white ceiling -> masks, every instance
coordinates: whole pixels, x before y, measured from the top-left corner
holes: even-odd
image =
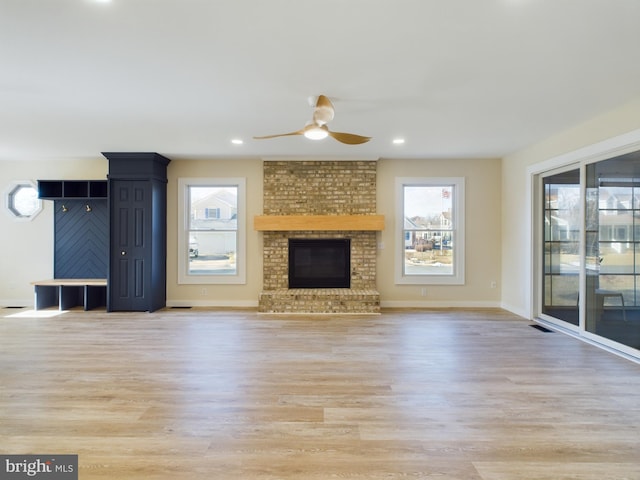
[[[101,151],[155,151],[172,158],[214,158],[272,156],[293,156],[305,158],[450,157],[498,157],[513,152],[640,95],[640,0],[195,0],[113,0],[108,4],[91,0],[0,0],[0,160],[101,157]],[[308,98],[322,93],[331,98],[337,112],[330,129],[374,137],[365,145],[347,146],[328,138],[318,143],[298,136],[256,141],[250,137],[300,130],[312,114]],[[397,135],[407,139],[404,145],[391,144]],[[245,140],[241,146],[230,143],[233,137]]]

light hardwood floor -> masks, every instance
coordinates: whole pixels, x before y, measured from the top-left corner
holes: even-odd
[[[545,333],[530,327],[531,323],[500,310],[396,310],[370,316],[277,316],[239,310],[170,309],[155,313],[72,312],[49,318],[31,318],[23,310],[1,309],[0,314],[0,451],[6,454],[79,453],[80,479],[243,479],[384,479],[585,480],[640,479],[640,365],[558,333]]]

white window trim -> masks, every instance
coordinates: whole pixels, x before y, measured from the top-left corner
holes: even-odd
[[[229,177],[227,178],[178,178],[178,284],[246,284],[246,179]],[[189,275],[188,270],[189,217],[191,213],[187,211],[189,204],[188,194],[190,186],[238,186],[237,225],[237,246],[236,261],[237,273],[233,275]]]
[[[465,281],[465,214],[464,210],[465,202],[465,177],[396,177],[396,209],[396,221],[395,232],[396,242],[395,283],[401,285],[463,285]],[[456,247],[453,251],[454,257],[454,270],[452,275],[404,275],[404,197],[404,186],[452,186],[454,191],[452,205],[453,213],[453,228],[456,233]]]
[[[37,191],[37,185],[30,180],[23,180],[19,181],[12,181],[6,190],[4,195],[5,211],[14,221],[23,222],[28,222],[36,218],[43,208],[42,199],[37,199],[37,207],[35,211],[29,215],[19,215],[11,206],[12,201],[11,196],[15,191],[17,187],[30,187]]]

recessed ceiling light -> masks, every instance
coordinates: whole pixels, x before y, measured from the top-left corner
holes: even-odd
[[[393,140],[393,144],[403,144],[405,143],[405,139],[403,138],[396,138],[394,139]]]
[[[244,143],[242,139],[232,139],[231,142],[232,143],[236,145],[242,145]]]

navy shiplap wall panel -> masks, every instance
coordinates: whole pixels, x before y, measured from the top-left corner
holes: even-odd
[[[54,220],[55,249],[54,254],[54,278],[107,278],[108,262],[109,225],[107,199],[88,199],[86,200],[60,200],[54,202],[55,213]],[[86,205],[91,206],[91,212],[86,212]],[[63,211],[63,204],[68,211]]]

